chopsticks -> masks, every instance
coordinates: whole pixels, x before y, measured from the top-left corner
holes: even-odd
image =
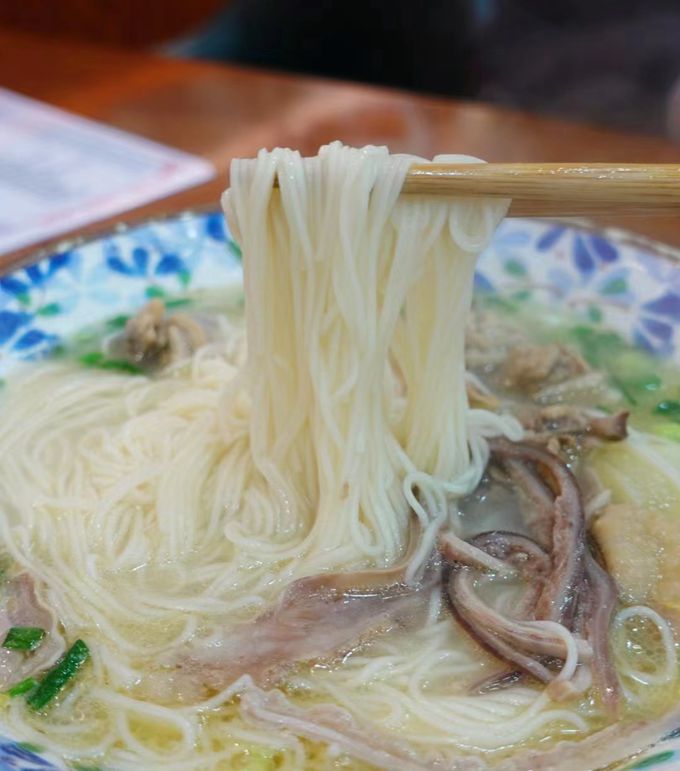
[[[618,215],[657,215],[680,214],[680,164],[593,164],[575,163],[553,164],[524,163],[454,164],[429,163],[412,165],[401,192],[408,194],[512,198],[509,216],[549,216]]]

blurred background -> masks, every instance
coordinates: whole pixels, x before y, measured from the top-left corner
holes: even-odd
[[[49,36],[159,52],[167,56],[215,60],[402,88],[424,93],[484,101],[526,109],[553,116],[680,139],[680,0],[180,0],[0,0],[0,25]]]

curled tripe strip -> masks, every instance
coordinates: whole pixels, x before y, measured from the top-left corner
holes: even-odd
[[[528,538],[517,534],[495,531],[477,536],[471,543],[466,543],[451,533],[442,534],[439,543],[443,555],[454,563],[449,585],[449,596],[458,616],[474,637],[500,658],[515,665],[545,683],[566,681],[573,677],[580,662],[588,661],[591,656],[590,646],[559,623],[549,620],[536,620],[529,618],[531,609],[540,593],[541,587],[550,569],[550,559],[540,546]],[[476,573],[481,569],[506,575],[515,573],[531,582],[518,609],[519,618],[508,617],[486,604],[475,591]],[[543,660],[556,658],[564,662],[561,669],[557,674],[545,664]]]

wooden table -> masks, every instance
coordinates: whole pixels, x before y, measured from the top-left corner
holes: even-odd
[[[426,97],[391,90],[296,76],[282,75],[197,61],[167,59],[152,55],[49,40],[0,30],[0,85],[210,159],[218,168],[217,180],[116,217],[128,221],[151,215],[218,203],[219,194],[226,185],[229,160],[235,156],[251,156],[261,146],[288,145],[312,155],[319,145],[338,138],[349,144],[386,143],[393,150],[428,156],[445,152],[463,152],[494,161],[680,162],[680,146],[662,139],[621,133],[479,104]],[[680,247],[680,217],[657,219],[599,220],[601,224],[621,226]],[[17,252],[0,259],[0,266],[25,254]],[[108,224],[100,222],[89,229],[98,230]]]

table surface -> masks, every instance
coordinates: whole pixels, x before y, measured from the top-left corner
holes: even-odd
[[[680,162],[680,146],[660,138],[623,133],[480,104],[417,95],[392,90],[298,76],[292,76],[192,60],[169,59],[155,55],[52,40],[0,29],[0,85],[210,159],[219,171],[214,181],[90,226],[89,231],[101,230],[115,221],[129,221],[199,206],[218,205],[219,194],[226,185],[229,161],[235,156],[251,156],[262,146],[286,145],[300,149],[304,154],[314,154],[320,145],[337,138],[351,145],[386,144],[394,151],[407,152],[427,157],[446,152],[468,153],[490,161],[601,162]],[[599,225],[622,227],[680,247],[680,217],[597,219]],[[0,257],[0,266],[25,257],[27,250]]]

